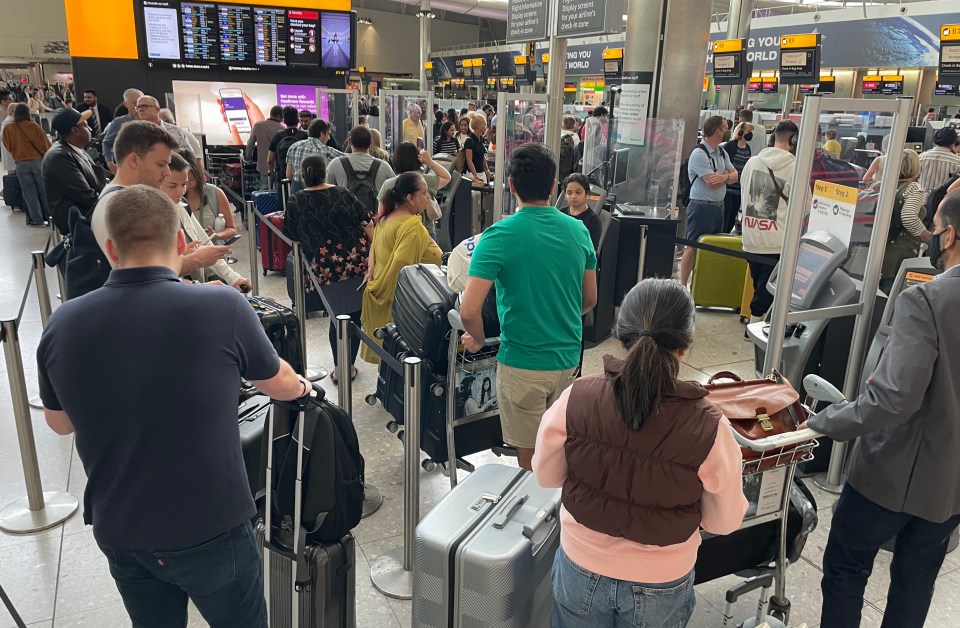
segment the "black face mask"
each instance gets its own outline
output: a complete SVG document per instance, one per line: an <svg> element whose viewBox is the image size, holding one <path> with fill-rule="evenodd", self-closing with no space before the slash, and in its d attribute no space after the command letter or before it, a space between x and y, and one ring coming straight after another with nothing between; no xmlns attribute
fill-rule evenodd
<svg viewBox="0 0 960 628"><path fill-rule="evenodd" d="M745 141L749 142L753 140L753 134L752 132L748 132L742 136Z"/></svg>
<svg viewBox="0 0 960 628"><path fill-rule="evenodd" d="M945 229L939 233L931 233L928 244L928 251L931 265L942 271L944 270L941 265L943 253L940 242L941 236L945 233L946 229Z"/></svg>

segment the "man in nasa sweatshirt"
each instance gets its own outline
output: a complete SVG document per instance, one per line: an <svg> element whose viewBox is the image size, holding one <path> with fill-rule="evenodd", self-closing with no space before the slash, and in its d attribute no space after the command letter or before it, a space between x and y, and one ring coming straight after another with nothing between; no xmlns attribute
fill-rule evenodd
<svg viewBox="0 0 960 628"><path fill-rule="evenodd" d="M794 122L787 120L779 123L774 132L774 146L765 149L748 160L741 175L743 251L767 257L775 264L779 259L783 242L788 205L796 159L793 153L799 129ZM748 261L754 286L754 296L751 302L751 323L760 320L772 304L773 299L766 286L775 265L756 261Z"/></svg>

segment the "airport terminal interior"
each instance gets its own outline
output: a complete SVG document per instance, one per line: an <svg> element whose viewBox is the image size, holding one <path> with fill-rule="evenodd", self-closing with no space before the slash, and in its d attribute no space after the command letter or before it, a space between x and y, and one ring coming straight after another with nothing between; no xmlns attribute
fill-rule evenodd
<svg viewBox="0 0 960 628"><path fill-rule="evenodd" d="M498 376L498 336L479 352L467 351L466 276L477 242L532 210L509 191L508 174L527 145L546 144L555 160L557 185L549 204L584 221L568 251L596 262L596 301L581 319L579 377L603 374L607 355L626 360L632 345L617 338L617 321L635 285L668 277L686 285L696 312L692 347L680 354L679 379L703 384L730 421L742 457L743 523L728 536L702 530L692 611L669 626L832 627L821 587L831 522L859 445L815 433L802 418L862 394L891 337L899 297L935 286L947 256L960 262L956 225L949 253L932 215L960 195L960 10L955 0L845 2L818 0L121 0L37 0L4 8L0 25L0 88L4 194L0 206L0 341L0 627L113 628L132 624L105 555L83 515L87 477L73 437L49 428L40 397L38 347L48 321L67 300L93 301L70 280L82 227L101 258L81 202L70 197L80 185L89 204L114 175L134 184L130 155L114 153L137 118L161 126L185 148L183 233L227 248L217 262L188 274L186 281L224 280L251 301L274 347L352 421L364 464L364 513L338 541L320 543L312 529L300 551L284 535L301 506L274 527L263 521L265 483L280 514L289 476L264 472L281 442L296 454L296 434L266 435L272 417L289 412L241 383L238 419L249 483L260 510L254 521L269 627L558 627L554 553L571 540L559 532L574 503L519 469L525 449L508 444L501 429L507 386ZM442 271L410 262L373 328L367 311L340 329L390 356L378 365L358 357L355 376L334 366L330 315L370 307L373 279L342 274L341 291L305 235L301 246L282 213L314 187L303 158L367 152L369 139L395 172L431 173L441 183L423 216L424 249L443 253ZM954 626L960 624L960 553L953 527L925 622L885 624L895 538L879 549L863 594L860 626ZM719 381L778 387L778 398L740 418ZM338 168L364 212L415 202L388 189L367 208L366 184ZM484 302L483 324L503 325L510 297ZM190 185L199 176L215 203L191 209ZM504 467L517 478L499 488L476 481ZM607 540L658 551L677 541L644 544L618 532ZM78 165L70 172L47 167L61 147ZM303 591L294 592L299 556L309 567ZM186 626L210 626L191 601ZM634 587L638 617L647 589ZM421 424L417 439L403 429L410 420ZM599 576L565 558L582 577ZM63 249L62 264L44 254Z"/></svg>

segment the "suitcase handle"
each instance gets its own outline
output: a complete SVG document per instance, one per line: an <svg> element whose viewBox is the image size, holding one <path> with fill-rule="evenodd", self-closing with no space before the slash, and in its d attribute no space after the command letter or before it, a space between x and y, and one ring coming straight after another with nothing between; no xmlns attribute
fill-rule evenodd
<svg viewBox="0 0 960 628"><path fill-rule="evenodd" d="M325 399L326 391L316 382L312 382L312 391L308 391L307 395L298 399L282 401L278 400L272 400L274 404L278 405L285 408L297 411L303 411L309 405L315 405L320 406Z"/></svg>
<svg viewBox="0 0 960 628"><path fill-rule="evenodd" d="M493 522L493 527L496 529L503 529L509 520L516 512L528 499L530 495L524 495L521 497L519 496L514 498L507 506L504 512L501 512Z"/></svg>
<svg viewBox="0 0 960 628"><path fill-rule="evenodd" d="M537 512L536 517L536 521L531 525L524 525L523 530L524 537L531 540L539 528L547 522L553 520L556 506L555 502L551 501L547 501Z"/></svg>

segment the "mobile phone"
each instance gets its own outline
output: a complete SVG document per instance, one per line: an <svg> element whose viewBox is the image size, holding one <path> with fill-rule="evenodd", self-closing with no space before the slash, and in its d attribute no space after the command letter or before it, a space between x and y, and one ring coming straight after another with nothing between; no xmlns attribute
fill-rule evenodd
<svg viewBox="0 0 960 628"><path fill-rule="evenodd" d="M226 240L221 244L223 245L230 245L234 243L239 240L242 236L242 234L238 234Z"/></svg>
<svg viewBox="0 0 960 628"><path fill-rule="evenodd" d="M251 132L251 126L244 99L242 90L233 88L225 88L219 90L220 98L227 120L229 131L229 126L236 126L238 132L242 134Z"/></svg>

